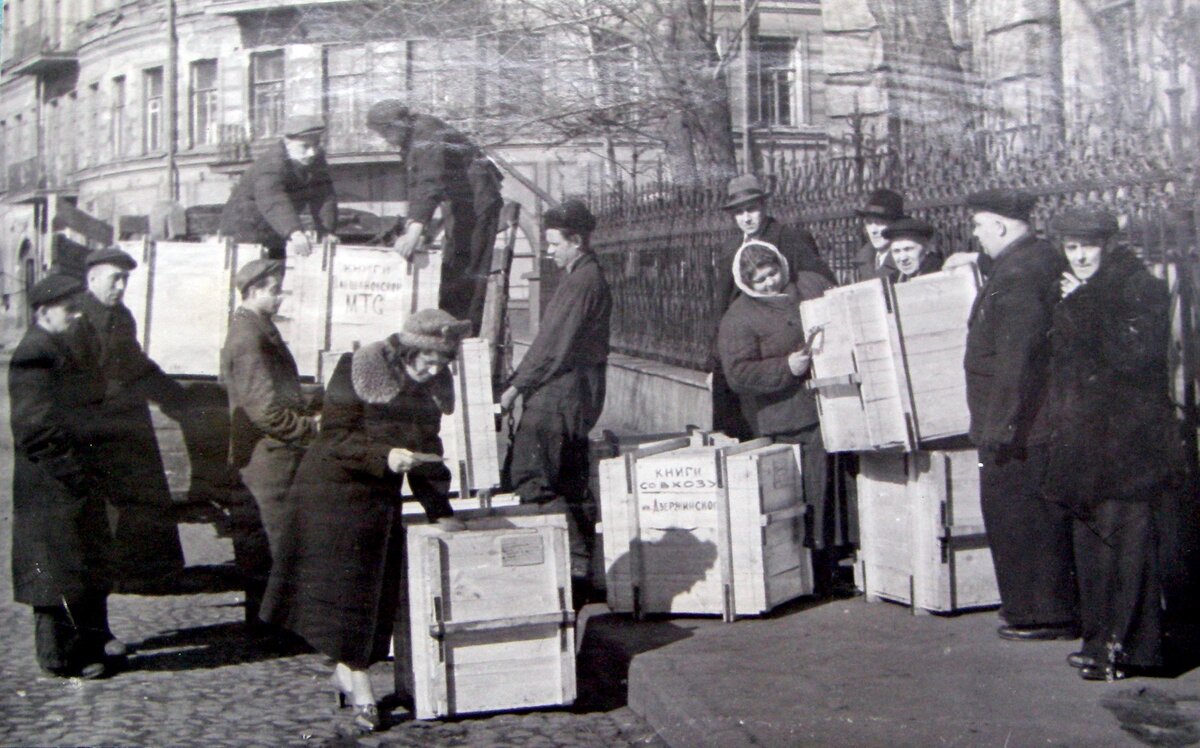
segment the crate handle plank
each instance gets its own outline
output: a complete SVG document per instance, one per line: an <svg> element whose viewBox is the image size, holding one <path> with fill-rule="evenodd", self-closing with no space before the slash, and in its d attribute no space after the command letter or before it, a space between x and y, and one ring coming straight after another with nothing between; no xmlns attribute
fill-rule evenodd
<svg viewBox="0 0 1200 748"><path fill-rule="evenodd" d="M429 634L444 645L444 638L458 634L489 631L513 628L554 624L564 628L573 625L575 618L574 611L565 610L535 614L468 621L448 621L441 618L429 626ZM435 604L440 609L440 598L435 598Z"/></svg>
<svg viewBox="0 0 1200 748"><path fill-rule="evenodd" d="M810 390L821 390L847 386L853 386L860 387L862 382L861 375L856 372L854 373L811 379L806 382L805 387Z"/></svg>
<svg viewBox="0 0 1200 748"><path fill-rule="evenodd" d="M791 520L795 518L806 514L808 508L806 504L799 503L792 506L771 512L765 513L761 515L761 526L766 527L777 523Z"/></svg>

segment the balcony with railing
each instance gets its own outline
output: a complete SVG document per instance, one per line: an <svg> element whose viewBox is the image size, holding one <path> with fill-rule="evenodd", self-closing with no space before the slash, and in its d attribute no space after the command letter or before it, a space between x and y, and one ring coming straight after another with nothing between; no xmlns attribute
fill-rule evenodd
<svg viewBox="0 0 1200 748"><path fill-rule="evenodd" d="M364 158L376 161L395 157L395 150L379 137L362 127L356 130L348 127L339 127L335 121L327 132L324 143L327 160L340 163L351 163ZM279 137L252 138L248 127L241 124L224 124L219 127L217 154L212 167L222 171L239 171L265 149L278 142Z"/></svg>
<svg viewBox="0 0 1200 748"><path fill-rule="evenodd" d="M8 201L20 201L43 195L48 192L72 192L75 188L75 173L77 169L76 154L69 149L43 157L32 157L11 163L7 166L5 177L6 197Z"/></svg>
<svg viewBox="0 0 1200 748"><path fill-rule="evenodd" d="M11 48L4 57L3 71L11 75L44 75L70 70L78 65L77 45L78 40L73 28L64 28L58 24L45 21L40 21L14 31Z"/></svg>

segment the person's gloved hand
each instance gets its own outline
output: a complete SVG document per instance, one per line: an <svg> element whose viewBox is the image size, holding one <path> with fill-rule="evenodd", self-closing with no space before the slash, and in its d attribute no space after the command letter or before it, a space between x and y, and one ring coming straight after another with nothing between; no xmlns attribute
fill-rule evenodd
<svg viewBox="0 0 1200 748"><path fill-rule="evenodd" d="M404 259L411 260L412 256L424 246L425 241L423 224L414 220L408 224L404 233L395 240L393 247Z"/></svg>
<svg viewBox="0 0 1200 748"><path fill-rule="evenodd" d="M789 368L793 375L799 377L804 375L808 370L811 363L811 354L805 351L797 351L790 354L787 359Z"/></svg>
<svg viewBox="0 0 1200 748"><path fill-rule="evenodd" d="M286 247L286 252L290 255L305 257L309 256L313 250L312 245L307 235L302 231L296 230L289 236Z"/></svg>

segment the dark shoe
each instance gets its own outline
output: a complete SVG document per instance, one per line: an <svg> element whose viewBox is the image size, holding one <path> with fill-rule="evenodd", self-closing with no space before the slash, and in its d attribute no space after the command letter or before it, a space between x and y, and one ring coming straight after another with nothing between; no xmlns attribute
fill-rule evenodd
<svg viewBox="0 0 1200 748"><path fill-rule="evenodd" d="M104 654L108 657L117 658L121 658L126 656L128 652L128 646L123 642L115 638L111 638L106 641L103 646Z"/></svg>
<svg viewBox="0 0 1200 748"><path fill-rule="evenodd" d="M1100 663L1094 657L1087 655L1082 652L1074 652L1067 656L1067 664L1074 668L1082 668L1092 666L1096 666Z"/></svg>
<svg viewBox="0 0 1200 748"><path fill-rule="evenodd" d="M1090 681L1113 681L1125 679L1132 674L1128 669L1122 667L1112 666L1097 663L1095 664L1085 665L1079 669L1079 674L1082 679Z"/></svg>
<svg viewBox="0 0 1200 748"><path fill-rule="evenodd" d="M1075 640L1079 638L1080 634L1077 626L1073 624L1063 624L1005 625L998 628L998 634L1002 639L1018 641Z"/></svg>

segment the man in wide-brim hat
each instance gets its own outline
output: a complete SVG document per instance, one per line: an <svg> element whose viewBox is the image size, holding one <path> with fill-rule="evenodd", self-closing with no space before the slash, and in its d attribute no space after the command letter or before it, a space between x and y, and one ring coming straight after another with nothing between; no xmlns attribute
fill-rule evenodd
<svg viewBox="0 0 1200 748"><path fill-rule="evenodd" d="M318 236L332 234L336 228L337 212L336 197L322 145L326 127L322 118L314 115L293 115L287 119L279 142L266 149L238 180L222 212L219 233L240 242L262 244L268 258L283 259L289 254L306 256L314 250L299 218L305 210L309 210Z"/></svg>
<svg viewBox="0 0 1200 748"><path fill-rule="evenodd" d="M864 232L867 240L856 253L853 262L855 270L855 280L860 281L872 278L885 277L895 280L899 273L889 250L891 241L882 233L889 225L906 217L904 211L904 197L898 192L888 189L878 189L871 193L863 207L856 209L855 213L861 219Z"/></svg>

